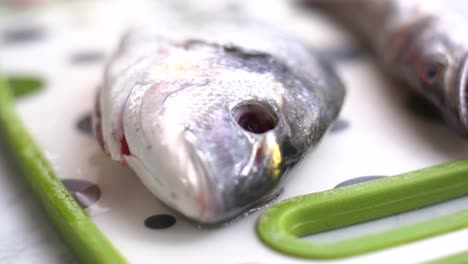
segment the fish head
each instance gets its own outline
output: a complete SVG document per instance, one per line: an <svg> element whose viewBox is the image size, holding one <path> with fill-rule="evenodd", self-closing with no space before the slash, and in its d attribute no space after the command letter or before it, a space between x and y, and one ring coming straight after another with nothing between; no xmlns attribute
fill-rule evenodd
<svg viewBox="0 0 468 264"><path fill-rule="evenodd" d="M221 46L207 43L192 44L168 49L164 58L159 55L146 69L145 80L133 88L125 104L123 116L123 132L130 152L125 157L126 162L133 168L146 186L163 202L196 222L207 224L221 223L233 218L255 206L276 196L280 190L286 172L305 155L310 148L318 141L337 114L341 104L343 93L342 87L337 87L339 97L330 100L332 88L324 89L332 78L314 79L292 70L281 61L270 55L254 51L246 51L236 47Z"/></svg>
<svg viewBox="0 0 468 264"><path fill-rule="evenodd" d="M405 57L409 67L404 70L406 76L414 86L419 88L420 94L433 103L439 110L443 117L450 126L455 129L462 135L468 135L468 110L466 102L467 91L466 88L467 68L466 66L467 56L464 48L454 43L447 34L439 34L438 31L429 28L427 31L422 33L417 40L410 48L406 49Z"/></svg>
<svg viewBox="0 0 468 264"><path fill-rule="evenodd" d="M468 82L468 53L463 52L459 49L455 48L451 48L443 52L432 54L428 57L427 61L421 71L420 76L422 91L427 93L432 100L439 108L445 120L449 124L461 135L468 136Z"/></svg>

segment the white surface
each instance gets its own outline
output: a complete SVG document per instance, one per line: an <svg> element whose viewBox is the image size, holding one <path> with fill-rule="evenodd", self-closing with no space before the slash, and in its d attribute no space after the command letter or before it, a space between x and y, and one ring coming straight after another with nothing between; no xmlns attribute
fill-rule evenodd
<svg viewBox="0 0 468 264"><path fill-rule="evenodd" d="M7 72L34 72L47 75L48 85L44 92L33 97L21 99L18 108L28 127L52 163L59 177L85 179L98 183L104 196L88 210L94 221L132 263L269 263L315 263L321 261L305 261L281 255L264 246L255 236L254 226L259 213L255 213L228 227L201 231L178 215L176 225L166 230L149 230L142 223L151 215L161 213L173 213L154 198L128 169L123 169L102 154L93 138L76 132L75 126L78 119L91 110L94 100L95 87L99 84L103 63L73 67L68 60L72 52L86 50L103 50L110 54L127 20L122 18L140 14L131 11L139 8L137 4L130 5L123 0L103 8L104 1L78 7L79 12L67 6L43 10L38 16L46 19L44 23L51 30L44 41L32 44L0 47L1 61ZM281 199L293 196L330 189L339 183L351 178L370 175L392 175L451 160L465 158L468 153L468 143L460 139L441 124L425 120L405 109L406 91L393 86L368 56L363 57L341 61L336 65L347 86L348 94L341 117L350 123L350 127L344 131L327 135L319 147L294 170L286 183L286 190ZM53 232L28 191L3 161L0 166L0 205L4 212L0 222L0 263L69 263L72 258ZM238 9L249 7L250 12L273 22L297 35L319 50L338 50L349 45L349 38L320 17L300 9L287 9L278 1L239 1ZM362 256L340 260L335 263L414 263L465 250L468 231L463 230L435 238ZM203 7L208 7L210 2L220 9L224 1L203 1ZM179 1L166 1L176 8L190 8Z"/></svg>

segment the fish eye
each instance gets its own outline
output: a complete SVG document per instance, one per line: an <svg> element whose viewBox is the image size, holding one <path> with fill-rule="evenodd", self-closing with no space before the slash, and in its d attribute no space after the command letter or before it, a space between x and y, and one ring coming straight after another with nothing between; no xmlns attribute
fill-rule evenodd
<svg viewBox="0 0 468 264"><path fill-rule="evenodd" d="M438 68L434 67L431 67L427 69L426 76L429 80L435 79L437 77L438 73Z"/></svg>
<svg viewBox="0 0 468 264"><path fill-rule="evenodd" d="M262 103L258 102L251 101L246 103L242 103L233 109L233 116L234 120L238 123L240 127L249 132L257 134L261 134L273 130L277 126L278 122L278 117L271 107L267 104Z"/></svg>
<svg viewBox="0 0 468 264"><path fill-rule="evenodd" d="M441 77L443 74L446 67L444 63L438 62L436 62L424 68L423 72L421 74L421 79L424 84L431 85L435 84Z"/></svg>

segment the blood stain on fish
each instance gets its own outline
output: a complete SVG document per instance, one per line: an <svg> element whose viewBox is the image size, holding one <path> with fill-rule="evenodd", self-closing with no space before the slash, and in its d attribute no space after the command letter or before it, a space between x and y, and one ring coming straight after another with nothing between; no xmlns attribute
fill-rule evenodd
<svg viewBox="0 0 468 264"><path fill-rule="evenodd" d="M121 140L121 151L122 155L126 156L130 156L131 154L127 141L125 135L124 135Z"/></svg>

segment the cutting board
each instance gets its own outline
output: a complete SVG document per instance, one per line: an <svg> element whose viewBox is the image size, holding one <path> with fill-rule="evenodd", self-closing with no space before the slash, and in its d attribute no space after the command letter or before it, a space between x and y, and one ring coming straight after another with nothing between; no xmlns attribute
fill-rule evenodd
<svg viewBox="0 0 468 264"><path fill-rule="evenodd" d="M260 0L238 1L122 1L89 1L80 2L31 1L25 9L3 5L0 26L2 40L0 45L1 67L9 74L37 74L47 82L42 91L18 100L17 108L27 127L51 163L56 173L83 206L96 224L131 263L230 263L234 264L317 263L322 261L304 260L283 255L263 245L255 233L255 224L263 208L229 225L206 229L195 225L165 206L147 190L131 170L111 161L100 149L91 132L90 117L97 88L102 80L103 70L127 27L143 16L162 16L172 12L237 12L264 20L301 39L313 51L328 59L335 67L347 88L347 97L340 116L315 151L306 157L291 173L285 184L285 189L278 201L294 196L331 189L340 183L368 176L389 176L468 156L468 143L449 130L429 106L409 92L404 86L391 80L381 70L372 56L357 43L355 39L319 11L291 1L264 1ZM468 229L442 236L351 258L339 259L335 263L415 263L465 250L468 239ZM304 238L316 241L330 241L377 232L468 208L468 198L461 198L446 203L339 230L319 234ZM11 223L34 220L20 220L21 214L5 214ZM31 195L7 196L6 191L0 195L11 197L20 203ZM10 177L16 176L0 167L0 174ZM37 263L51 263L50 259L37 257ZM32 234L15 228L16 233L26 237ZM0 250L5 251L8 243L0 244ZM0 227L2 234L8 234L6 227Z"/></svg>

